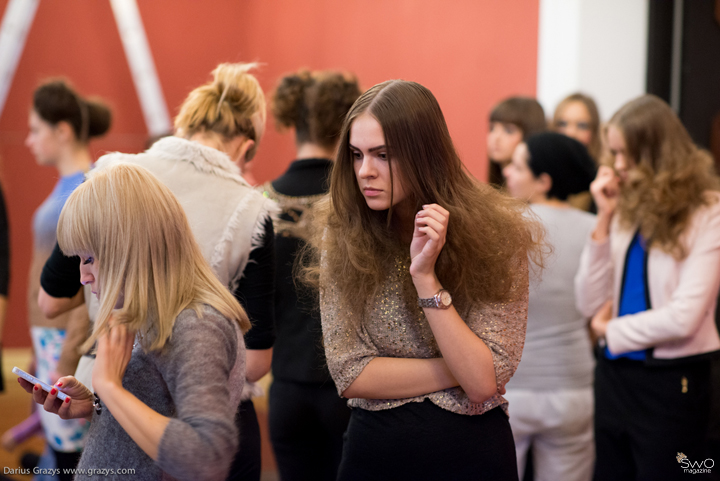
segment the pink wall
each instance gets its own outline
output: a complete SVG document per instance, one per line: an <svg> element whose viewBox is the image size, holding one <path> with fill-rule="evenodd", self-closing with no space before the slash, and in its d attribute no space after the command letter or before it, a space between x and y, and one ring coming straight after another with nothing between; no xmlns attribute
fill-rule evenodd
<svg viewBox="0 0 720 481"><path fill-rule="evenodd" d="M484 180L486 167L485 138L488 111L496 101L512 94L535 94L537 59L538 0L458 0L451 2L436 0L309 0L301 3L277 0L155 0L138 3L171 116L191 89L207 80L209 72L220 62L259 61L264 64L258 75L265 90L270 91L281 74L302 68L353 70L365 88L393 77L414 80L432 89L441 104L456 145L470 172ZM31 95L38 82L48 76L66 75L83 95L94 94L106 98L114 108L114 124L108 136L90 145L96 157L109 150L141 151L146 137L145 125L109 3L104 1L42 0L0 120L0 174L8 205L11 225L12 273L9 310L3 341L4 346L28 346L25 293L31 252L31 215L52 188L58 176L53 169L39 168L23 144ZM261 183L282 173L293 157L293 136L276 133L271 120L254 166L254 174ZM3 13L8 0L0 0Z"/></svg>

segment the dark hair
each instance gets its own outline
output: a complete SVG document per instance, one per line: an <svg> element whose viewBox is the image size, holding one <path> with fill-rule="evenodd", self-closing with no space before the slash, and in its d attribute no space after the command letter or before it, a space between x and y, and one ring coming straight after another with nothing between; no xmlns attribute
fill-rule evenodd
<svg viewBox="0 0 720 481"><path fill-rule="evenodd" d="M111 111L104 103L96 99L85 99L78 94L62 78L45 82L35 90L33 98L33 109L45 122L55 125L61 122L67 122L73 130L77 141L84 143L91 138L104 135L109 129L111 124Z"/></svg>
<svg viewBox="0 0 720 481"><path fill-rule="evenodd" d="M354 102L361 94L357 79L353 76L349 76L333 71L310 72L305 69L281 78L273 94L272 101L272 112L278 127L295 128L297 143L313 142L329 148L334 148L337 142L344 117Z"/></svg>
<svg viewBox="0 0 720 481"><path fill-rule="evenodd" d="M436 268L440 281L451 291L459 306L469 306L481 302L506 300L518 295L526 275L528 257L541 263L541 234L537 225L523 216L524 204L489 186L478 182L468 174L456 152L440 107L432 93L420 84L399 80L392 80L374 86L358 98L346 116L331 177L330 198L326 204L318 204L319 217L317 225L327 226L313 234L312 244L324 253L322 272L330 273L345 304L361 310L368 299L377 292L396 256L408 252L391 220L392 211L375 211L369 208L357 184L349 142L351 125L364 112L374 117L383 128L391 176L395 162L410 207L418 210L422 204L437 203L450 211L450 220L446 243L438 259ZM321 274L319 265L314 272ZM321 288L327 284L321 279Z"/></svg>
<svg viewBox="0 0 720 481"><path fill-rule="evenodd" d="M595 164L584 145L576 140L561 134L552 132L544 132L530 136L526 141L529 153L528 166L536 177L538 177L545 172L552 178L552 184L547 196L561 200L565 200L571 195L587 191L596 174Z"/></svg>
<svg viewBox="0 0 720 481"><path fill-rule="evenodd" d="M547 122L543 108L535 99L528 97L511 97L501 102L495 106L490 115L490 122L496 122L511 123L517 125L522 131L524 140L532 135L547 130Z"/></svg>

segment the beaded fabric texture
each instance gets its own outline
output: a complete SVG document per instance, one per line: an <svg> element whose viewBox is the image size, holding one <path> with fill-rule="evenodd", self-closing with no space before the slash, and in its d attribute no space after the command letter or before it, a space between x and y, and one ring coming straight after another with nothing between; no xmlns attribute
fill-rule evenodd
<svg viewBox="0 0 720 481"><path fill-rule="evenodd" d="M441 354L426 317L414 298L408 303L402 293L408 281L410 258L396 258L395 264L378 296L366 305L363 322L359 322L357 315L340 305L338 289L324 270L321 276L320 304L325 349L329 369L340 394L349 387L371 360L376 357L417 358L438 358ZM523 261L521 275L511 288L512 292L508 302L475 305L460 314L474 333L480 337L491 351L498 387L503 386L513 375L520 361L525 338L529 287L527 261ZM416 397L401 399L349 399L349 406L374 411L394 408L410 402L421 402L428 399L439 407L458 414L479 415L501 405L507 415L507 401L498 393L481 404L471 402L462 388L456 387Z"/></svg>

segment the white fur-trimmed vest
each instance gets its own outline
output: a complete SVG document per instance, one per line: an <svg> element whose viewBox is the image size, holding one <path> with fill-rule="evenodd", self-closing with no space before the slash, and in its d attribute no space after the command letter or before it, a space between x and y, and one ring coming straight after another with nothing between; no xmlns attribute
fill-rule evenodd
<svg viewBox="0 0 720 481"><path fill-rule="evenodd" d="M234 291L243 273L251 250L259 246L264 232L264 219L275 214L278 209L274 203L252 188L241 176L238 167L222 152L195 142L176 137L166 137L158 141L146 152L138 154L113 153L102 156L97 162L95 169L101 169L115 162L130 163L145 167L174 193L183 207L195 237L206 259L223 284Z"/></svg>
<svg viewBox="0 0 720 481"><path fill-rule="evenodd" d="M215 149L177 137L169 137L158 140L147 152L137 154L111 153L103 156L96 162L95 169L101 169L118 162L135 164L146 168L174 193L185 211L192 230L204 256L223 284L234 292L246 266L251 251L260 245L264 231L264 219L269 216L275 217L279 211L276 204L251 187L241 176L239 169L225 154ZM84 355L75 376L91 389L92 360ZM85 297L91 322L95 320L99 306L96 296L90 294L90 286L85 286ZM246 400L263 394L263 389L256 383L246 382L239 399Z"/></svg>

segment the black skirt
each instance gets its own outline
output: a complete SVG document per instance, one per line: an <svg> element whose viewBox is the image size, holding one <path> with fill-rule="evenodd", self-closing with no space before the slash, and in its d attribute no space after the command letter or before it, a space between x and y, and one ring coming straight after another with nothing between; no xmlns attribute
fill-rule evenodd
<svg viewBox="0 0 720 481"><path fill-rule="evenodd" d="M495 481L518 480L515 448L511 429L506 415L499 407L480 415L461 415L440 408L428 400L420 403L412 402L396 408L378 411L353 409L344 442L343 455L338 477L338 481L399 480L491 480Z"/></svg>

